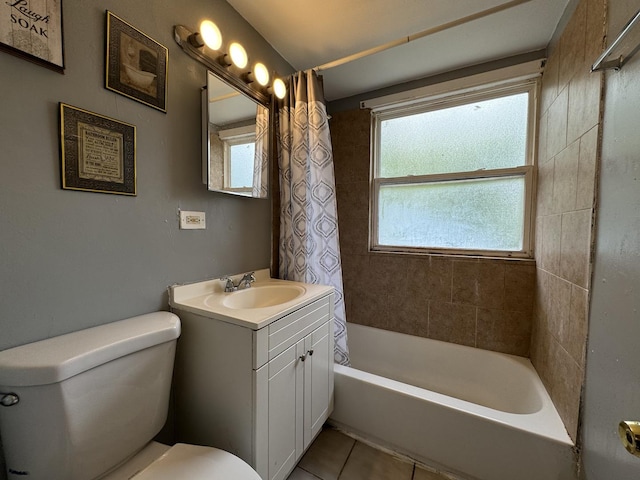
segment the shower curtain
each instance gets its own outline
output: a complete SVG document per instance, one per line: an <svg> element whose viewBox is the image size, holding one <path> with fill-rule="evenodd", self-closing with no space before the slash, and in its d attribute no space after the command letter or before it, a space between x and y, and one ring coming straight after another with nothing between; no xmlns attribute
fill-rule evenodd
<svg viewBox="0 0 640 480"><path fill-rule="evenodd" d="M269 143L268 139L269 131L269 110L265 107L261 105L257 105L256 114L256 131L253 178L252 189L252 196L259 198L268 198L268 175L269 153Z"/></svg>
<svg viewBox="0 0 640 480"><path fill-rule="evenodd" d="M335 289L335 319L334 328L335 348L334 353L336 363L349 365L346 330L346 324L338 230L335 183L332 150L328 120L320 81L313 70L295 73L290 79L288 94L279 110L278 155L281 195L279 252L280 278L316 284L332 285Z"/></svg>

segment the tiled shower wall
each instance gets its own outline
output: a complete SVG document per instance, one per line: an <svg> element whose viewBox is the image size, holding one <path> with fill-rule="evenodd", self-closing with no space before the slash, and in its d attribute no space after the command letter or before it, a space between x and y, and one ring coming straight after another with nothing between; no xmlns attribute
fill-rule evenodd
<svg viewBox="0 0 640 480"><path fill-rule="evenodd" d="M351 322L485 349L525 356L529 354L535 279L535 263L531 261L501 260L429 255L400 255L368 252L370 135L370 113L367 109L333 113L331 128L335 168L343 275L347 320Z"/></svg>
<svg viewBox="0 0 640 480"><path fill-rule="evenodd" d="M590 278L591 245L599 152L600 112L602 73L590 73L590 67L602 51L605 29L605 0L581 0L557 42L550 47L541 90L536 237L536 288L531 355L532 361L546 386L572 438L576 439L579 418L580 400L584 376Z"/></svg>
<svg viewBox="0 0 640 480"><path fill-rule="evenodd" d="M593 219L599 151L601 73L590 73L589 67L602 51L605 25L605 0L581 0L563 32L551 47L541 89L535 261L482 259L429 255L421 256L374 253L368 252L370 135L370 113L367 109L334 113L331 121L347 321L497 351L531 357L573 439L577 436L581 392L584 375Z"/></svg>

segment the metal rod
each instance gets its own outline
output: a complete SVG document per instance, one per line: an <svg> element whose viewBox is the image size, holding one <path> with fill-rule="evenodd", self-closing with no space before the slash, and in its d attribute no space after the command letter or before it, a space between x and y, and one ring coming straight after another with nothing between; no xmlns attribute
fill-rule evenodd
<svg viewBox="0 0 640 480"><path fill-rule="evenodd" d="M632 55L636 53L638 49L638 45L635 45L633 49L625 56L621 54L621 55L608 61L604 61L622 42L623 38L630 32L633 27L640 19L640 10L635 15L625 26L618 36L604 52L598 58L591 67L591 71L594 72L599 70L612 69L618 70L630 59Z"/></svg>
<svg viewBox="0 0 640 480"><path fill-rule="evenodd" d="M346 64L364 57L405 44L418 39L479 19L519 5L532 0L513 0L494 7L448 22L394 41L389 42L327 63L314 67L315 71L322 71Z"/></svg>

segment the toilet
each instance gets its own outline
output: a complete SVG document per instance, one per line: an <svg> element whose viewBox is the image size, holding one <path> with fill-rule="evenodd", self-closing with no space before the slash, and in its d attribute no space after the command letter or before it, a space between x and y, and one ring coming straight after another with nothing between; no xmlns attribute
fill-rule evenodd
<svg viewBox="0 0 640 480"><path fill-rule="evenodd" d="M168 446L152 440L166 423L176 343L180 333L180 319L169 312L156 312L55 337L0 352L0 430L9 480L174 480L178 478L189 480L219 479L260 480L260 476L244 461L230 453L216 448L183 444Z"/></svg>

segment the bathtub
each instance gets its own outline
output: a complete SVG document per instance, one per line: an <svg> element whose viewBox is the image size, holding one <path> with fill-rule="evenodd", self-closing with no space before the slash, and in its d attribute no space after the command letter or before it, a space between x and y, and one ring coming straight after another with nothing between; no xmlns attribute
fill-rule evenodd
<svg viewBox="0 0 640 480"><path fill-rule="evenodd" d="M539 377L528 359L348 323L348 340L352 367L335 366L335 405L329 423L338 428L370 442L408 456L417 461L451 474L456 478L480 480L575 480L575 458L573 444Z"/></svg>

